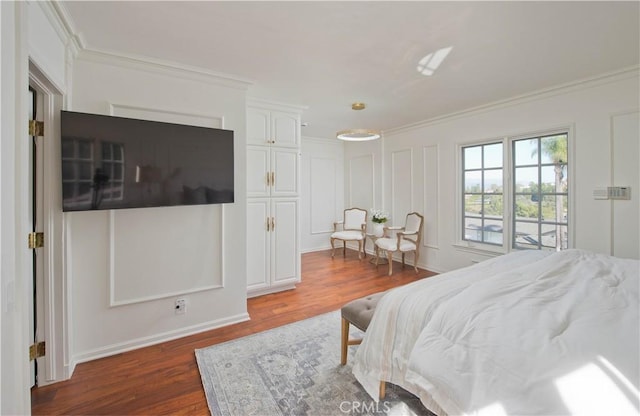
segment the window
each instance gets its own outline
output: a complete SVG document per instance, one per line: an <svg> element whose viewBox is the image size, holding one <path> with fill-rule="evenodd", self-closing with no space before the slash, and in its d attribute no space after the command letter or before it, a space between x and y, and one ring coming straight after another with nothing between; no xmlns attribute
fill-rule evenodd
<svg viewBox="0 0 640 416"><path fill-rule="evenodd" d="M499 245L503 245L503 217L504 213L503 204L503 144L501 142L467 147L463 148L464 184L464 240Z"/></svg>
<svg viewBox="0 0 640 416"><path fill-rule="evenodd" d="M568 138L566 133L516 140L512 140L513 164L513 236L512 247L517 248L549 248L561 250L567 248L568 206L567 147Z"/></svg>
<svg viewBox="0 0 640 416"><path fill-rule="evenodd" d="M462 239L467 242L506 247L508 242L512 249L566 249L568 245L568 201L569 197L568 158L568 132L562 132L531 137L521 138L507 138L500 141L462 147L462 188L463 192Z"/></svg>

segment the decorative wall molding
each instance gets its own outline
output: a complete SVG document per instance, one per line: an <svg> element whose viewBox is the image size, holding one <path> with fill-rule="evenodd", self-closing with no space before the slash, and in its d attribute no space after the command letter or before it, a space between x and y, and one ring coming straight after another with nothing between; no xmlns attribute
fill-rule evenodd
<svg viewBox="0 0 640 416"><path fill-rule="evenodd" d="M391 182L391 219L395 219L402 222L394 225L404 225L405 218L407 214L415 210L414 199L414 180L413 157L413 148L407 148L390 152L391 164L390 168ZM400 178L404 173L404 180L409 182L408 189L408 195L399 195L400 190L396 188L396 181L403 182ZM406 201L408 198L408 206L400 208L400 201ZM402 162L399 158L403 158ZM409 160L403 160L407 158Z"/></svg>
<svg viewBox="0 0 640 416"><path fill-rule="evenodd" d="M285 103L263 99L259 98L249 97L247 99L247 106L253 106L265 109L289 112L287 111L301 112L309 108L308 106Z"/></svg>
<svg viewBox="0 0 640 416"><path fill-rule="evenodd" d="M409 132L433 125L457 120L463 118L533 101L548 98L556 95L560 95L609 83L632 78L638 78L640 70L640 66L636 66L631 67L567 83L509 98L492 102L460 111L436 117L418 122L386 130L384 135L389 136Z"/></svg>
<svg viewBox="0 0 640 416"><path fill-rule="evenodd" d="M335 221L334 214L336 211L336 200L335 196L336 184L337 179L335 175L337 168L335 159L328 157L310 157L310 187L309 191L310 197L310 217L311 227L310 234L312 235L333 233L333 228L321 229L314 227L315 219L325 217L324 220L330 225ZM333 189L318 189L319 186L331 187ZM318 166L318 164L324 164L327 166ZM330 179L327 175L333 175Z"/></svg>
<svg viewBox="0 0 640 416"><path fill-rule="evenodd" d="M164 109L113 103L107 103L109 114L115 116L134 117L152 121L168 122L181 124L196 125L203 127L224 129L224 116L208 115ZM180 123L181 120L186 120L182 123Z"/></svg>
<svg viewBox="0 0 640 416"><path fill-rule="evenodd" d="M167 76L176 78L193 80L199 82L243 90L247 90L253 82L248 80L212 71L202 68L154 59L149 57L136 55L119 53L94 49L82 48L77 55L78 60L122 67L132 69L156 73Z"/></svg>
<svg viewBox="0 0 640 416"><path fill-rule="evenodd" d="M219 252L214 255L220 259L219 267L207 281L184 279L184 287L174 287L163 290L162 281L147 285L149 289L148 293L142 294L134 294L123 297L117 295L119 278L122 279L121 274L116 272L117 267L116 246L116 226L116 218L126 214L115 210L110 211L109 220L109 261L110 307L143 302L175 296L222 288L224 287L224 204L212 206L207 206L218 218L214 220L217 224L212 233L205 233L204 236L211 237L201 243L216 244L213 232L219 237ZM140 106L112 103L107 103L108 111L110 115L138 118L146 120L194 125L203 127L224 128L224 117ZM169 221L171 217L176 215L175 210L182 210L197 209L194 207L173 207L173 210L163 210L162 222ZM192 230L201 230L198 224L191 224ZM151 223L144 229L149 230L154 228ZM136 234L128 234L128 238L136 238ZM157 244L157 241L149 241L148 244ZM158 252L162 252L163 246L157 248ZM146 216L137 220L138 221L145 221ZM157 211L149 211L150 216ZM185 247L183 242L179 247ZM186 255L192 250L186 250ZM134 215L133 211L127 215ZM194 251L200 247L193 247ZM153 263L152 259L147 260Z"/></svg>
<svg viewBox="0 0 640 416"><path fill-rule="evenodd" d="M109 230L108 241L109 251L108 255L109 295L109 307L120 306L223 288L225 284L224 249L224 204L212 206L172 207L169 213L167 209L161 210L147 211L144 216L138 216L139 210L110 210L108 218ZM178 247L189 253L202 248L205 242L201 241L202 245L191 242L196 246L190 248L184 239L169 239L178 245L175 250L166 246L167 242L148 238L148 235L138 235L130 229L132 222L137 225L146 220L153 224L162 223L155 216L162 216L164 220L169 220L173 217L187 219L185 210L198 209L213 211L213 215L218 217L212 220L217 224L217 229L202 233L203 238L217 234L221 235L217 253L209 253L218 259L217 268L209 271L212 275L191 275L185 272L167 276L171 280L169 284L165 284L160 272L156 274L140 272L135 265L130 267L130 263L120 261L118 254L125 250L117 248L119 238L117 216L126 216L124 228L127 232L126 238L130 244L133 237L144 241L134 245L140 248L136 257L139 263L156 266L160 262L169 258L174 255L184 259L185 253L179 253ZM133 275L142 283L137 286L144 286L145 293L137 293L141 290L130 289L133 293L123 293L118 296ZM149 226L142 225L141 229L150 230ZM181 210L183 215L178 215L177 210ZM215 242L208 241L211 245L216 246ZM197 227L197 231L202 231L202 227ZM131 221L132 217L136 217L135 221Z"/></svg>
<svg viewBox="0 0 640 416"><path fill-rule="evenodd" d="M375 156L372 152L368 154L360 155L354 157L349 160L349 181L348 206L353 207L355 203L354 200L359 198L354 198L354 188L362 188L362 181L357 181L356 178L362 178L367 176L371 179L371 183L366 187L370 189L370 198L368 206L360 207L365 209L369 209L374 207L376 199L375 172ZM355 164L358 160L365 165L365 168L369 167L369 171L368 175L363 172L355 173Z"/></svg>
<svg viewBox="0 0 640 416"><path fill-rule="evenodd" d="M423 146L423 195L424 199L423 204L423 214L425 217L425 221L423 241L424 246L435 249L439 249L439 203L440 195L439 172L439 147L436 143L436 145Z"/></svg>

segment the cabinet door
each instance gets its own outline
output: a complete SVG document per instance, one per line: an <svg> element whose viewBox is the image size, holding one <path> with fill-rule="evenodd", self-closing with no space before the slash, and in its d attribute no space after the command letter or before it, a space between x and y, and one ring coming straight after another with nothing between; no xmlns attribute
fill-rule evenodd
<svg viewBox="0 0 640 416"><path fill-rule="evenodd" d="M270 167L272 184L271 185L271 196L298 196L299 170L299 155L297 149L286 149L271 147L271 159Z"/></svg>
<svg viewBox="0 0 640 416"><path fill-rule="evenodd" d="M247 197L258 197L269 196L271 189L270 174L271 152L268 147L248 146L247 149Z"/></svg>
<svg viewBox="0 0 640 416"><path fill-rule="evenodd" d="M300 115L293 113L287 113L285 112L271 111L271 137L275 141L274 145L282 147L300 147Z"/></svg>
<svg viewBox="0 0 640 416"><path fill-rule="evenodd" d="M247 108L247 144L266 145L270 144L272 139L271 132L271 118L270 111L254 108Z"/></svg>
<svg viewBox="0 0 640 416"><path fill-rule="evenodd" d="M247 208L247 289L251 290L263 288L270 286L270 275L269 271L271 267L270 247L271 241L271 232L267 230L267 223L270 219L270 203L268 199L248 200Z"/></svg>
<svg viewBox="0 0 640 416"><path fill-rule="evenodd" d="M273 217L275 225L274 230L271 234L272 250L271 256L272 262L271 267L272 275L271 279L272 285L299 281L300 273L300 259L298 233L298 199L272 199L271 216Z"/></svg>

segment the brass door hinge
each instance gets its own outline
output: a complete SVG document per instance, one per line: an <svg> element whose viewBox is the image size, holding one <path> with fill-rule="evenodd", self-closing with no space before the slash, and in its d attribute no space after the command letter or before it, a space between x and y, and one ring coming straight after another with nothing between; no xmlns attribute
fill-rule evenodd
<svg viewBox="0 0 640 416"><path fill-rule="evenodd" d="M40 137L44 136L44 122L35 120L29 120L29 135L32 136L36 136Z"/></svg>
<svg viewBox="0 0 640 416"><path fill-rule="evenodd" d="M28 248L31 249L40 248L44 246L44 233L42 232L31 232L28 236Z"/></svg>
<svg viewBox="0 0 640 416"><path fill-rule="evenodd" d="M37 342L39 343L32 344L29 348L29 357L30 361L33 361L34 359L39 358L45 356L46 352L46 347L45 342Z"/></svg>

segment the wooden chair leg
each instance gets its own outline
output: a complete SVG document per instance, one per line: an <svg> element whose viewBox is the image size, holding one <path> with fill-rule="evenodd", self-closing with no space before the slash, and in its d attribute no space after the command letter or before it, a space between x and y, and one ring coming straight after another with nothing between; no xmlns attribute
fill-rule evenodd
<svg viewBox="0 0 640 416"><path fill-rule="evenodd" d="M346 319L342 318L342 322L341 343L341 365L346 365L347 360L348 348L349 327L349 323Z"/></svg>
<svg viewBox="0 0 640 416"><path fill-rule="evenodd" d="M419 256L419 251L416 250L415 252L414 261L414 269L416 273L418 273L418 269L417 267Z"/></svg>
<svg viewBox="0 0 640 416"><path fill-rule="evenodd" d="M386 394L386 382L384 381L380 381L379 394L379 399L384 399Z"/></svg>
<svg viewBox="0 0 640 416"><path fill-rule="evenodd" d="M362 250L362 241L360 240L358 240L358 256L361 261L362 257L361 252Z"/></svg>
<svg viewBox="0 0 640 416"><path fill-rule="evenodd" d="M387 251L388 263L389 264L388 275L391 276L392 274L392 258L393 252L391 251Z"/></svg>
<svg viewBox="0 0 640 416"><path fill-rule="evenodd" d="M402 265L404 269L405 263L405 252L402 252Z"/></svg>
<svg viewBox="0 0 640 416"><path fill-rule="evenodd" d="M329 239L331 240L332 253L331 257L333 258L335 254L335 239L333 238Z"/></svg>
<svg viewBox="0 0 640 416"><path fill-rule="evenodd" d="M343 240L343 257L347 256L346 255L346 241Z"/></svg>

